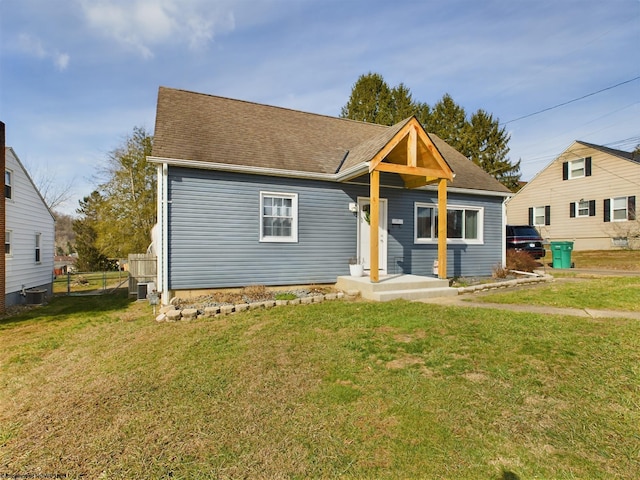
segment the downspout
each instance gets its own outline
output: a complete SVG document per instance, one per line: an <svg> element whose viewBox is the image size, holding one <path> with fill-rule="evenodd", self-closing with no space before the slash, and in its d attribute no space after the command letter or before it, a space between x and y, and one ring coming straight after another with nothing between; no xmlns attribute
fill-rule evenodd
<svg viewBox="0 0 640 480"><path fill-rule="evenodd" d="M502 267L506 269L506 226L507 222L506 211L506 204L510 197L505 197L502 202L502 222L501 243L501 247Z"/></svg>
<svg viewBox="0 0 640 480"><path fill-rule="evenodd" d="M162 305L168 305L171 299L170 295L168 277L168 190L168 166L166 162L158 165L157 169L158 181L158 206L158 218L160 238L157 254L157 273L158 289L161 293Z"/></svg>

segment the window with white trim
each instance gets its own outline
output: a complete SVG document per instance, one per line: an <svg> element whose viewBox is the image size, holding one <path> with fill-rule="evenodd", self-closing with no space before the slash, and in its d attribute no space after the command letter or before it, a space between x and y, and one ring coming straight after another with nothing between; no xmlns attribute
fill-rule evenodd
<svg viewBox="0 0 640 480"><path fill-rule="evenodd" d="M584 158L576 159L568 161L562 163L562 168L563 180L568 180L592 176L592 162L591 157L586 157Z"/></svg>
<svg viewBox="0 0 640 480"><path fill-rule="evenodd" d="M576 160L569 161L569 179L581 178L585 176L585 159L584 158Z"/></svg>
<svg viewBox="0 0 640 480"><path fill-rule="evenodd" d="M545 207L543 206L541 207L533 207L533 225L538 226L544 226L545 224Z"/></svg>
<svg viewBox="0 0 640 480"><path fill-rule="evenodd" d="M576 210L577 208L576 216L579 217L588 217L589 215L589 201L585 200L581 200L577 203Z"/></svg>
<svg viewBox="0 0 640 480"><path fill-rule="evenodd" d="M11 171L9 170L5 170L5 199L11 199L12 197L12 180L13 176Z"/></svg>
<svg viewBox="0 0 640 480"><path fill-rule="evenodd" d="M35 262L40 264L41 260L41 233L36 233L35 238Z"/></svg>
<svg viewBox="0 0 640 480"><path fill-rule="evenodd" d="M624 221L628 220L628 197L617 197L611 199L611 221Z"/></svg>
<svg viewBox="0 0 640 480"><path fill-rule="evenodd" d="M456 206L447 206L447 241L450 243L479 244L483 243L483 217L484 209L480 207ZM421 203L416 203L414 214L414 243L433 243L437 241L438 235L438 210L437 205Z"/></svg>
<svg viewBox="0 0 640 480"><path fill-rule="evenodd" d="M12 231L10 230L6 230L5 233L5 255L7 256L11 256L12 254Z"/></svg>
<svg viewBox="0 0 640 480"><path fill-rule="evenodd" d="M260 192L260 242L297 242L298 238L298 198L297 194L272 192Z"/></svg>

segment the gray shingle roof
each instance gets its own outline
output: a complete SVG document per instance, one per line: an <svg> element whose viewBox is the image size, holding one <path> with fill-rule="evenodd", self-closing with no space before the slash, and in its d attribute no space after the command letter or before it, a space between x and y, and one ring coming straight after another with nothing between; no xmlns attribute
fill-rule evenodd
<svg viewBox="0 0 640 480"><path fill-rule="evenodd" d="M577 140L576 142L591 148L599 150L606 153L633 161L640 164L640 157L639 157L631 152L624 151L607 147L589 143L587 142Z"/></svg>
<svg viewBox="0 0 640 480"><path fill-rule="evenodd" d="M152 157L284 170L328 174L333 174L370 160L407 123L407 119L391 127L326 116L170 88L159 87ZM510 193L507 188L432 133L430 137L456 175L451 185L455 187Z"/></svg>

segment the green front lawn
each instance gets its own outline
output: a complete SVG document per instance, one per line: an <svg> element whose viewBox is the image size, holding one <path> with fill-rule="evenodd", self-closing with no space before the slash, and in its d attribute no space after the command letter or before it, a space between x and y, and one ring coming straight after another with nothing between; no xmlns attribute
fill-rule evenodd
<svg viewBox="0 0 640 480"><path fill-rule="evenodd" d="M622 277L578 278L563 275L552 283L532 288L512 290L487 295L468 297L469 300L492 303L511 304L525 304L529 305L610 310L640 311L640 276L632 277Z"/></svg>
<svg viewBox="0 0 640 480"><path fill-rule="evenodd" d="M445 479L636 478L640 467L640 365L640 324L636 321L544 316L403 302L378 303L337 301L310 305L259 310L213 319L173 323L155 323L148 303L129 301L126 296L58 297L49 305L0 321L0 475L64 475L87 478L441 478Z"/></svg>

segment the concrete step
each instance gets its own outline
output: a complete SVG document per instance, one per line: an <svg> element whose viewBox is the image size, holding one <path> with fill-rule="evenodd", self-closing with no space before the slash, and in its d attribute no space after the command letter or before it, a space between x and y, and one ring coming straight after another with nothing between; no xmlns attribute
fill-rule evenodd
<svg viewBox="0 0 640 480"><path fill-rule="evenodd" d="M345 291L359 291L363 298L376 301L386 301L401 298L409 300L414 300L437 297L458 295L457 289L449 288L449 280L408 274L409 275L390 275L382 276L378 282L372 283L369 277L358 277L342 276L337 279L336 288Z"/></svg>
<svg viewBox="0 0 640 480"><path fill-rule="evenodd" d="M376 301L388 301L397 299L414 300L419 300L428 298L432 298L452 296L457 296L459 291L455 288L452 288L448 287L424 288L400 290L393 290L373 292L361 292L363 298Z"/></svg>

